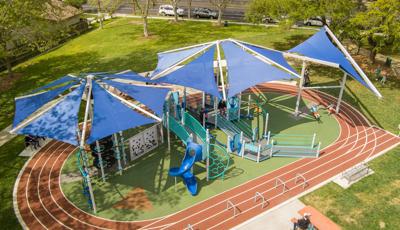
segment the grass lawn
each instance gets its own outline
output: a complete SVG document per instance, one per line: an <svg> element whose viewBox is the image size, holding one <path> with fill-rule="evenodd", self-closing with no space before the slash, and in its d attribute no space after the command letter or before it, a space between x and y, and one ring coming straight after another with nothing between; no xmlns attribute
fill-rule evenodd
<svg viewBox="0 0 400 230"><path fill-rule="evenodd" d="M173 138L171 152L166 151L167 147L166 143L145 156L133 162L134 166L125 171L123 176L115 175L104 183L97 180L94 189L99 216L119 220L140 220L164 216L188 207L214 195L218 194L238 185L297 160L296 158L289 158L277 157L258 163L231 154L231 165L225 175L224 180L218 179L207 182L204 164L200 163L194 168L194 172L199 182L199 192L197 196L191 196L179 178L176 192L174 189L174 178L167 175L169 168L179 166L183 156L184 148L178 139ZM269 125L269 130L274 133L287 134L309 134L311 138L313 132L317 134L318 140L322 141L324 147L335 141L339 134L339 127L335 118L328 115L326 111L321 111L323 123L318 123L311 117L306 117L296 120L292 119L293 106L290 110L287 106L295 104L296 98L292 96L272 93L266 95L272 103L264 106L270 114ZM89 211L83 195L80 181L71 182L63 181L62 186L64 193L73 203L84 210ZM76 155L72 154L63 168L63 174L72 174L79 175L76 165ZM212 130L212 134L222 143L226 143L226 136L221 130ZM260 119L254 118L251 127L255 127L258 120L262 131L263 119L261 114ZM312 143L310 137L308 144Z"/></svg>
<svg viewBox="0 0 400 230"><path fill-rule="evenodd" d="M96 71L119 71L127 69L131 69L137 72L146 71L156 66L156 52L217 39L232 37L282 50L286 50L301 42L315 32L311 30L286 30L279 28L272 28L232 25L228 27L216 27L208 22L183 22L176 24L161 20L150 20L150 30L153 35L150 39L145 39L141 36L142 28L139 19L117 19L109 21L103 30L95 30L72 40L55 50L25 62L14 68L18 75L10 80L4 76L0 77L0 130L11 124L14 109L13 98L60 77L68 73L74 73ZM381 100L376 99L370 92L354 81L348 81L344 99L363 112L373 123L393 132L398 132L397 127L400 122L400 81L389 81L387 85L377 87L385 97ZM12 209L12 187L17 174L26 159L16 156L23 148L23 138L16 138L0 148L0 178L1 203L0 214L0 223L7 229L14 229L19 227ZM319 82L329 84L340 79L342 74L332 69L311 68L311 76L313 83ZM393 168L398 166L398 161L393 160L399 153L399 147L374 162L387 162L387 166L377 169L383 173L389 174L394 173ZM389 212L383 210L375 210L374 220L381 216L387 216L387 218L397 218L397 212ZM323 188L327 193L331 194L330 199L337 203L339 195L343 191L338 191L329 186ZM392 177L386 177L390 182L378 179L377 186L382 187L389 183L396 183ZM359 206L359 212L372 211L364 206ZM371 193L377 187L366 187L365 192ZM347 212L344 206L336 206L343 213ZM395 194L395 187L389 187L390 193ZM322 210L326 208L323 203L316 207ZM336 96L338 92L333 90L328 92ZM312 194L317 198L319 191ZM360 186L367 182L361 181ZM357 225L349 224L350 228Z"/></svg>

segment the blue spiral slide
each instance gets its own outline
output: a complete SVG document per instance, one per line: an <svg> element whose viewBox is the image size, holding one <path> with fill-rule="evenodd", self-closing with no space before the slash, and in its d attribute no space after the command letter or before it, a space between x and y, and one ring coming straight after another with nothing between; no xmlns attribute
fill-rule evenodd
<svg viewBox="0 0 400 230"><path fill-rule="evenodd" d="M178 168L171 168L169 171L169 175L177 177L178 176L182 177L183 181L186 186L188 190L193 196L197 195L197 181L195 177L191 171L191 169L195 163L195 162L203 160L202 159L202 146L191 141L187 141L187 147L185 153L185 155L180 167Z"/></svg>

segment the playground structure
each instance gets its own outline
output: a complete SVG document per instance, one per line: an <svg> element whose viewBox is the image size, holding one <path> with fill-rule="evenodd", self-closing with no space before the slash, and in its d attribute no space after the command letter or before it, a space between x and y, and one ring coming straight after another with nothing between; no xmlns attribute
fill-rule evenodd
<svg viewBox="0 0 400 230"><path fill-rule="evenodd" d="M122 164L126 158L123 136L118 140L117 133L125 129L161 121L168 131L167 140L170 147L170 130L188 147L180 167L170 169L170 176L181 176L191 194L197 194L197 185L195 177L189 170L196 161L204 161L208 180L223 177L229 165L229 156L227 152L236 151L239 156L259 162L274 156L297 157L319 157L320 143L316 144L316 136L285 136L269 132L267 128L268 116L260 102L252 103L248 99L247 110L252 110L256 113L242 116L241 105L241 92L248 88L267 81L300 78L295 114L297 114L303 88L302 84L306 62L314 62L342 69L345 73L340 87L341 91L335 108L338 113L347 75L351 76L366 86L379 97L379 93L351 57L347 60L347 53L327 27L314 35L324 42L332 42L323 37L329 35L337 43L338 49L330 43L334 51L345 55L335 63L336 54L324 61L311 51L305 52L296 46L289 54L230 39L207 43L166 52L159 54L159 62L150 79L144 79L137 75L128 77L123 74L114 74L113 78L124 78L128 80L151 82L159 84L172 84L195 88L203 92L202 108L205 112L205 93L211 94L214 98L212 106L214 110L200 115L202 123L192 117L186 110L186 90L183 103L179 103L179 95L173 94L174 110L171 110L171 104L160 110L160 105L128 90L135 85L129 84L124 86L116 81L109 80L110 74L91 74L79 79L74 76L61 83L71 82L70 84L44 93L28 95L17 102L16 109L24 112L17 114L12 133L46 136L81 147L78 156L79 169L83 178L83 190L90 206L96 214L96 207L90 177L91 173L85 146L112 134L114 160L111 157L103 162L102 153L106 151L98 142L94 148L95 165L99 165L103 179L105 180L104 169L108 167L108 162L117 162L116 170L121 174L123 170ZM47 120L54 120L54 114L60 111L65 112L65 107L71 100L74 104L66 126L76 128L72 129L64 128L62 135L52 133L53 127L49 128ZM32 98L44 100L40 107L63 92L72 88L73 85L78 85L71 93L61 96L55 105L29 117L39 106L24 111L23 105ZM223 145L210 143L211 136L206 128L206 114L210 123L219 128L229 136L224 150ZM283 58L289 56L303 61L302 72L299 76ZM86 106L82 128L78 129L77 116L80 99L84 96L86 100ZM259 118L261 113L265 119L262 136L259 127L253 128L242 120ZM143 108L134 101L128 100L106 89L111 86L124 94L143 102ZM227 104L227 114L221 114L216 106L221 97ZM283 185L283 194L287 187L286 182L280 179L275 183L275 188ZM223 68L227 70L229 89L225 88ZM230 202L226 209L233 209L235 217L237 204ZM221 59L220 49L224 49L225 67ZM214 66L214 53L217 49L217 66ZM184 81L176 81L181 75L189 77ZM189 59L193 59L188 65L178 66ZM267 52L278 54L278 58L270 57ZM301 140L302 144L294 145L293 140ZM88 138L89 119L92 127ZM262 73L269 73L268 78L261 77ZM201 76L207 82L197 82ZM190 149L195 149L195 154L191 156ZM215 67L219 73L214 77ZM111 107L103 106L108 101ZM239 78L247 74L248 78ZM146 95L153 95L148 90ZM118 114L111 110L118 110Z"/></svg>

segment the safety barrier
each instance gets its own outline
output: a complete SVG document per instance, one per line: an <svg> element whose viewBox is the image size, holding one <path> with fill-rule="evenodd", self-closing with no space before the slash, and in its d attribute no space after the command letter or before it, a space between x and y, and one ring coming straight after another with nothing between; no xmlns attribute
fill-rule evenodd
<svg viewBox="0 0 400 230"><path fill-rule="evenodd" d="M303 183L303 188L304 190L307 185L308 187L308 185L307 181L303 174L297 173L295 179L295 184L298 184L299 181L302 181Z"/></svg>
<svg viewBox="0 0 400 230"><path fill-rule="evenodd" d="M261 209L263 209L266 203L267 206L269 203L261 193L257 192L256 191L254 198L254 202L256 203L258 199L259 198L260 198L262 202L261 205Z"/></svg>
<svg viewBox="0 0 400 230"><path fill-rule="evenodd" d="M283 189L282 188L282 193L284 193L289 190L286 186L286 182L285 182L279 178L276 178L275 181L275 189L276 189L280 186L282 185Z"/></svg>
<svg viewBox="0 0 400 230"><path fill-rule="evenodd" d="M229 200L227 202L226 210L230 210L233 209L233 216L236 217L237 213L237 211L241 211Z"/></svg>

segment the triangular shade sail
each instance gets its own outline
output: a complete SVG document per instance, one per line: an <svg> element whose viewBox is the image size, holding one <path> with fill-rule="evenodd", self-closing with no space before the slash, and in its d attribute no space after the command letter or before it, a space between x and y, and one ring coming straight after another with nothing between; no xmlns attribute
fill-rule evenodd
<svg viewBox="0 0 400 230"><path fill-rule="evenodd" d="M141 115L129 108L123 104L117 99L112 96L96 83L94 81L92 90L94 102L94 112L91 131L87 143L90 144L97 140L118 132L120 131L155 122L153 120Z"/></svg>
<svg viewBox="0 0 400 230"><path fill-rule="evenodd" d="M293 69L292 66L290 66L284 57L282 52L274 50L266 49L259 47L251 45L244 43L240 43L244 46L252 50L269 59L273 61L291 71L295 73L296 73L296 70Z"/></svg>
<svg viewBox="0 0 400 230"><path fill-rule="evenodd" d="M302 43L291 49L288 52L298 53L308 57L330 62L337 63L341 66L340 67L355 79L368 88L372 90L361 76L359 75L350 62L341 51L337 48L335 46L331 41L326 33L325 27L323 28L316 33L312 36Z"/></svg>
<svg viewBox="0 0 400 230"><path fill-rule="evenodd" d="M132 71L129 71L127 72L115 74L100 74L99 76L107 78L113 78L129 80L143 82L151 82L153 81L149 78L144 77Z"/></svg>
<svg viewBox="0 0 400 230"><path fill-rule="evenodd" d="M156 113L157 115L162 116L163 112L163 108L166 97L169 91L169 89L162 88L158 88L142 86L137 86L129 84L122 83L109 80L103 80L103 82L115 88L124 93L128 94L129 96L145 105Z"/></svg>
<svg viewBox="0 0 400 230"><path fill-rule="evenodd" d="M73 81L78 81L79 79L74 77L68 76L69 75L62 77L46 85L36 89L30 92L32 93L39 92L39 91L47 89L61 84L66 82Z"/></svg>
<svg viewBox="0 0 400 230"><path fill-rule="evenodd" d="M215 46L213 46L204 53L188 64L154 81L161 83L166 83L179 85L188 87L200 90L217 97L221 97L220 96L214 73L214 69L213 65L214 59Z"/></svg>
<svg viewBox="0 0 400 230"><path fill-rule="evenodd" d="M13 125L14 128L21 122L34 112L47 103L71 87L76 84L76 82L72 82L67 85L48 91L41 93L35 95L17 98L15 101L15 113Z"/></svg>
<svg viewBox="0 0 400 230"><path fill-rule="evenodd" d="M275 80L288 79L292 78L292 76L286 72L282 71L279 69L260 60L254 56L248 53L234 43L230 41L223 41L222 46L227 62L228 72L229 88L228 93L228 97L231 97L245 90L246 89L261 83Z"/></svg>
<svg viewBox="0 0 400 230"><path fill-rule="evenodd" d="M78 145L77 134L78 118L78 114L80 106L82 95L85 88L85 84L81 84L79 87L67 95L59 102L52 108L39 117L28 124L28 125L17 131L18 134L28 134L52 138L61 141L74 145Z"/></svg>
<svg viewBox="0 0 400 230"><path fill-rule="evenodd" d="M200 51L209 45L200 45L202 46L198 46L191 48L175 52L161 53L158 54L158 61L157 66L153 73L152 72L152 76L154 76L158 74L177 63L194 54Z"/></svg>

